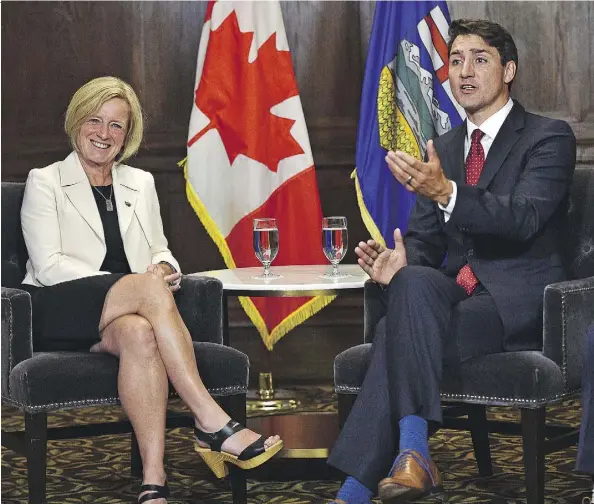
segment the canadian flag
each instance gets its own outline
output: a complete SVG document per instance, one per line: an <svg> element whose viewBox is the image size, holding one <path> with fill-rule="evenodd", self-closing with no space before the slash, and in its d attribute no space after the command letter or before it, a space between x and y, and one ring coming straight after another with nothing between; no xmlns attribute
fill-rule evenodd
<svg viewBox="0 0 594 504"><path fill-rule="evenodd" d="M326 263L321 247L321 210L314 164L290 55L279 2L225 2L208 3L198 54L194 104L190 120L187 162L185 168L187 198L219 249L228 268L260 265L253 250L252 233L254 218L276 217L279 231L279 253L271 266ZM260 333L269 350L287 332L329 303L334 297L298 298L241 298L240 302Z"/></svg>

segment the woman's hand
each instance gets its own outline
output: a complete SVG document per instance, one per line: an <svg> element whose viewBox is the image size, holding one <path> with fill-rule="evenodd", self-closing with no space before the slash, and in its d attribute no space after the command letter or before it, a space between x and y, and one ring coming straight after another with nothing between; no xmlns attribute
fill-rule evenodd
<svg viewBox="0 0 594 504"><path fill-rule="evenodd" d="M171 273L171 269L168 265L164 264L152 264L147 267L147 272L154 274L162 278L167 283L169 290L173 293L177 291L181 288L180 281L181 277L181 273L177 272Z"/></svg>

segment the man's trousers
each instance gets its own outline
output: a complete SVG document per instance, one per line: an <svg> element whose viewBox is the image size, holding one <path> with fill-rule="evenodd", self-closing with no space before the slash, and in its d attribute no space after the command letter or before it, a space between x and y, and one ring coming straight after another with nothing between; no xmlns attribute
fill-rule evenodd
<svg viewBox="0 0 594 504"><path fill-rule="evenodd" d="M440 383L444 364L452 366L470 358L503 351L503 326L492 298L480 285L470 297L453 279L432 268L419 266L405 266L394 276L385 295L387 314L376 327L370 364L359 394L328 460L331 465L356 478L374 492L380 480L387 476L398 450L398 421L406 415L418 415L430 421L441 422Z"/></svg>

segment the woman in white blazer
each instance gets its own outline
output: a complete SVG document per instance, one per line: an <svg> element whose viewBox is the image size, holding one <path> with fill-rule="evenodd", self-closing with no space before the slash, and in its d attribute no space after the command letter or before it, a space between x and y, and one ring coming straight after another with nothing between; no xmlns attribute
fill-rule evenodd
<svg viewBox="0 0 594 504"><path fill-rule="evenodd" d="M195 416L195 431L200 454L215 472L225 460L243 468L256 467L277 453L283 445L278 436L264 438L232 421L208 393L198 373L191 337L178 312L172 294L180 288L180 267L167 246L152 174L121 163L138 152L143 132L142 110L136 94L127 83L114 77L101 77L88 82L75 93L66 112L65 129L74 150L65 160L29 172L21 214L22 229L29 255L23 287L32 294L35 350L88 350L113 354L120 359L118 386L122 405L131 421L139 444L144 470L139 502L153 501L157 504L164 504L169 494L163 462L168 379ZM72 335L77 339L63 340L64 334Z"/></svg>

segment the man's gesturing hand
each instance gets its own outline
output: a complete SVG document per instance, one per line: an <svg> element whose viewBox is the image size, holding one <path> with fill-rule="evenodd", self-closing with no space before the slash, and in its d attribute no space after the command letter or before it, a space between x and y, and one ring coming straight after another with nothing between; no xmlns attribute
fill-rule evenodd
<svg viewBox="0 0 594 504"><path fill-rule="evenodd" d="M406 252L402 236L400 231L397 227L394 232L395 249L389 249L385 247L373 240L369 240L366 242L360 242L355 251L358 257L358 263L367 274L375 281L381 284L387 285L397 271L407 264L406 257Z"/></svg>
<svg viewBox="0 0 594 504"><path fill-rule="evenodd" d="M408 191L417 193L443 205L447 205L449 198L454 190L451 181L447 179L442 169L440 160L431 139L427 144L427 148L428 162L423 162L406 153L399 151L389 151L386 157L386 161L390 170L394 176Z"/></svg>

